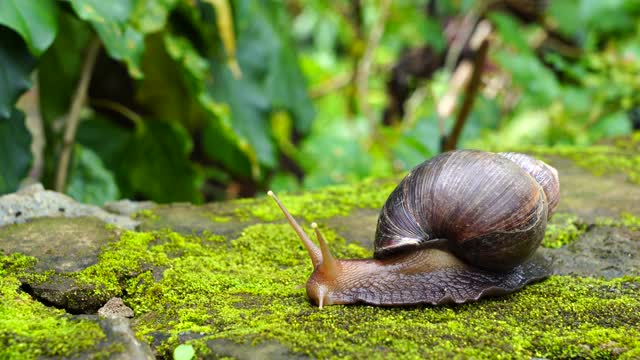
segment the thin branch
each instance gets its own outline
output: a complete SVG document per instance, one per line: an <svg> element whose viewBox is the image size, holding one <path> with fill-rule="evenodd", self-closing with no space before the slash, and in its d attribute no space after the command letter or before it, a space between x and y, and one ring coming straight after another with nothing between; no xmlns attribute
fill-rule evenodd
<svg viewBox="0 0 640 360"><path fill-rule="evenodd" d="M378 46L385 29L386 23L390 10L391 0L381 0L380 10L380 14L370 33L365 52L358 65L356 76L356 86L360 108L370 122L374 121L375 117L371 108L367 101L368 89L368 80L372 64L375 51Z"/></svg>
<svg viewBox="0 0 640 360"><path fill-rule="evenodd" d="M98 55L101 44L99 39L95 37L90 44L84 61L80 79L77 86L76 91L72 100L69 114L66 120L63 141L63 147L58 164L55 186L55 190L59 192L64 192L66 184L69 165L81 112L83 106L86 101L88 89L92 72Z"/></svg>
<svg viewBox="0 0 640 360"><path fill-rule="evenodd" d="M485 39L481 44L474 59L473 73L469 82L467 85L464 101L458 114L453 128L450 135L445 140L443 143L443 151L448 151L456 148L458 140L463 128L465 122L469 115L477 94L481 81L481 77L488 51L489 43L488 39Z"/></svg>
<svg viewBox="0 0 640 360"><path fill-rule="evenodd" d="M131 121L135 125L136 129L140 129L144 125L142 117L134 111L121 104L111 100L107 99L90 99L89 102L90 105L100 108L101 107L115 112L121 115Z"/></svg>
<svg viewBox="0 0 640 360"><path fill-rule="evenodd" d="M319 98L327 95L333 92L341 89L349 85L352 77L352 73L348 73L344 74L341 74L331 78L315 86L309 90L309 96L313 99Z"/></svg>

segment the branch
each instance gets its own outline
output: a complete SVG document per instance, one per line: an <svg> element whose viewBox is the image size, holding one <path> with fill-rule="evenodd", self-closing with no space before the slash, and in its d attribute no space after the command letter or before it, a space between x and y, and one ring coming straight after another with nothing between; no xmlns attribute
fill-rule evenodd
<svg viewBox="0 0 640 360"><path fill-rule="evenodd" d="M100 40L96 37L91 42L87 51L86 57L84 61L80 79L77 86L76 91L72 100L69 114L66 120L65 129L63 140L63 147L58 164L55 186L55 190L59 192L64 192L66 185L69 163L73 148L76 132L79 122L81 111L86 99L91 76L97 57L100 47Z"/></svg>
<svg viewBox="0 0 640 360"><path fill-rule="evenodd" d="M450 135L445 138L443 142L443 151L454 150L457 145L458 139L462 131L465 122L470 112L480 86L481 81L481 77L488 51L489 42L488 39L484 39L479 48L474 59L473 73L469 82L467 85L464 101L456 119L456 121Z"/></svg>
<svg viewBox="0 0 640 360"><path fill-rule="evenodd" d="M345 74L341 74L327 80L315 86L309 90L309 96L313 99L319 98L331 93L334 91L341 89L349 85L352 77L351 73L347 73Z"/></svg>

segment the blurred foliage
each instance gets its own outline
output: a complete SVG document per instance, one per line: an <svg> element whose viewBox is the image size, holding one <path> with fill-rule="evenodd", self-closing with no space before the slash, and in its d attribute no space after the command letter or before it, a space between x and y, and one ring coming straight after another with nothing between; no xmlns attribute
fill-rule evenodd
<svg viewBox="0 0 640 360"><path fill-rule="evenodd" d="M440 151L441 140L452 126L455 117L438 118L438 103L450 89L455 66L445 60L455 49L450 32L464 33L463 19L487 19L492 26L488 61L483 71L483 84L457 146L483 149L521 145L567 145L588 146L605 137L625 135L640 127L640 2L633 0L573 0L555 1L523 0L495 1L489 9L484 1L460 0L335 1L321 0L113 0L2 0L0 8L0 194L15 190L29 172L31 139L22 113L15 105L19 96L36 83L43 138L46 142L43 169L31 169L31 176L52 188L63 151L72 151L65 191L77 199L98 204L121 197L159 201L201 201L252 195L268 188L295 190L404 171ZM101 48L90 74L90 84L73 142L64 142L64 134L88 57L87 49L97 41ZM396 91L388 84L395 75L407 87L402 111L390 125L382 122ZM434 55L432 71L409 75L411 53ZM531 4L544 12L522 15L518 9L529 9Z"/></svg>

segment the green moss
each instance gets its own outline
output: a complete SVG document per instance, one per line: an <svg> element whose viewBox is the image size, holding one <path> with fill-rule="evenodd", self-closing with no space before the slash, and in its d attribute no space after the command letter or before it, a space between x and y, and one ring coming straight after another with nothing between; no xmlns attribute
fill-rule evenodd
<svg viewBox="0 0 640 360"><path fill-rule="evenodd" d="M231 217L227 216L220 216L211 214L209 217L212 222L221 223L226 223L231 221L232 219Z"/></svg>
<svg viewBox="0 0 640 360"><path fill-rule="evenodd" d="M309 303L302 287L312 270L307 254L288 225L265 224L248 227L239 238L227 241L218 236L200 238L169 233L150 234L129 232L122 244L117 243L104 253L123 251L135 242L140 248L136 251L154 254L166 268L160 281L148 270L128 279L124 293L125 300L136 312L134 327L140 336L150 341L153 335L164 334L168 336L159 347L160 354L168 357L185 334L200 334L197 339L189 340L199 354L207 354L206 340L222 338L249 345L273 339L292 351L319 358L344 357L368 357L444 358L453 357L493 358L502 353L517 358L545 357L552 358L608 358L640 356L640 316L636 310L640 307L640 278L634 277L610 280L556 276L511 295L459 306L435 307L387 308L364 306L330 306L320 311ZM340 257L365 257L371 254L359 246L348 244L325 229L332 250Z"/></svg>
<svg viewBox="0 0 640 360"><path fill-rule="evenodd" d="M614 219L615 218L609 218L601 217L596 219L596 224L600 226L604 226L625 227L635 231L640 231L640 217L635 216L629 213L621 213L619 217Z"/></svg>
<svg viewBox="0 0 640 360"><path fill-rule="evenodd" d="M154 213L151 209L143 209L134 213L131 217L134 219L140 219L157 220L159 219L158 215Z"/></svg>
<svg viewBox="0 0 640 360"><path fill-rule="evenodd" d="M33 359L41 357L68 357L83 351L91 349L106 336L97 323L84 320L73 320L65 314L63 310L47 307L36 301L32 300L30 296L20 291L20 281L12 275L0 275L0 359Z"/></svg>
<svg viewBox="0 0 640 360"><path fill-rule="evenodd" d="M278 196L291 212L310 221L338 216L348 215L354 208L371 208L380 209L389 195L398 184L398 179L375 180L371 179L354 184L330 186L318 191L308 191L304 193L295 195L283 194L278 194ZM272 200L267 198L237 200L236 215L242 219L247 219L252 216L265 221L272 221L283 218L280 210L274 205Z"/></svg>
<svg viewBox="0 0 640 360"><path fill-rule="evenodd" d="M548 248L559 248L577 240L580 235L586 232L587 228L587 224L580 220L576 215L568 213L555 213L548 223L544 238L541 245Z"/></svg>
<svg viewBox="0 0 640 360"><path fill-rule="evenodd" d="M14 273L19 272L32 267L37 263L37 259L33 257L24 255L19 253L14 253L6 256L0 254L0 276L1 276L7 273Z"/></svg>
<svg viewBox="0 0 640 360"><path fill-rule="evenodd" d="M640 131L628 139L620 139L613 145L593 145L588 147L568 146L542 147L532 147L516 149L509 150L529 153L537 157L552 156L559 156L573 160L577 165L586 169L596 175L602 175L622 172L631 183L640 184L640 137Z"/></svg>

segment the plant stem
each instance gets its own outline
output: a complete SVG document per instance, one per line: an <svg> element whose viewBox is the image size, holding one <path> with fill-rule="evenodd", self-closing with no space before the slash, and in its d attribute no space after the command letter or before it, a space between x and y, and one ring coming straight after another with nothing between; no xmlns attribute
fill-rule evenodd
<svg viewBox="0 0 640 360"><path fill-rule="evenodd" d="M66 185L69 164L73 148L77 128L79 123L81 111L86 99L91 76L101 44L99 39L96 36L90 43L83 65L80 79L71 103L69 114L66 120L63 141L63 146L58 164L55 186L55 190L59 192L64 192Z"/></svg>
<svg viewBox="0 0 640 360"><path fill-rule="evenodd" d="M464 101L459 112L458 112L454 126L449 136L443 142L442 150L445 151L454 150L456 147L465 122L470 112L480 86L482 73L487 55L489 43L488 39L485 39L481 44L474 59L473 73L472 73L471 78L466 88Z"/></svg>

